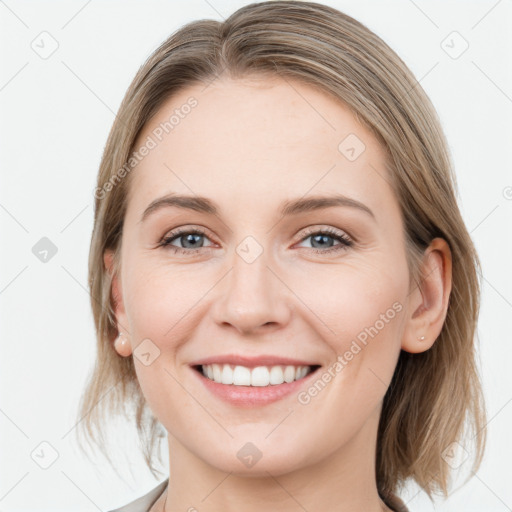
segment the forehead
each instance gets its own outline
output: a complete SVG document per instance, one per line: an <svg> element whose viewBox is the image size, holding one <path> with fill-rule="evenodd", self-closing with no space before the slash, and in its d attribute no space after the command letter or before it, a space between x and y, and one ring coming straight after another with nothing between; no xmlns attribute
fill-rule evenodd
<svg viewBox="0 0 512 512"><path fill-rule="evenodd" d="M369 195L375 209L379 208L378 203L390 198L392 192L384 169L385 152L371 132L361 125L345 105L328 94L309 85L286 79L258 77L232 80L225 78L216 80L208 86L202 83L189 86L165 101L157 113L146 125L137 139L136 150L151 139L153 147L133 171L131 187L134 205L141 208L154 198L170 191L214 197L215 201L246 204L264 199L291 197L337 191L368 202Z"/></svg>

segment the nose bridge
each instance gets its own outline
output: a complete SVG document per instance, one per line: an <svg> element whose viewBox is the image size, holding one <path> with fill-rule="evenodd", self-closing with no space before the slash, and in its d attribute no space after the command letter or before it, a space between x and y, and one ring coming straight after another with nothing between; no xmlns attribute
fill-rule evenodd
<svg viewBox="0 0 512 512"><path fill-rule="evenodd" d="M268 267L271 262L270 255L254 237L247 237L235 247L231 262L231 271L226 277L226 283L217 301L216 320L220 323L229 323L242 332L249 332L269 324L281 325L287 321L289 314L288 308L284 299L285 288Z"/></svg>

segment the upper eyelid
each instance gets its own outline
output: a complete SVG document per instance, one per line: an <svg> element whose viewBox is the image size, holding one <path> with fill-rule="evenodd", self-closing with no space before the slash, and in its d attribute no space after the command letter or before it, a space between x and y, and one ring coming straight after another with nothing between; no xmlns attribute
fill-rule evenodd
<svg viewBox="0 0 512 512"><path fill-rule="evenodd" d="M335 235L344 236L352 238L346 231L341 229L330 226L324 225L315 225L304 228L305 232L301 237L309 236L313 234L321 232L325 232L331 235Z"/></svg>
<svg viewBox="0 0 512 512"><path fill-rule="evenodd" d="M175 235L197 231L201 231L201 234L208 235L209 229L199 225L190 225L190 227L179 227L166 231L166 232L163 238L169 235L167 234L177 236ZM332 226L319 224L315 224L301 229L306 231L305 235L308 235L317 232L327 231L331 231L334 233L339 233L348 235L345 230L338 228Z"/></svg>

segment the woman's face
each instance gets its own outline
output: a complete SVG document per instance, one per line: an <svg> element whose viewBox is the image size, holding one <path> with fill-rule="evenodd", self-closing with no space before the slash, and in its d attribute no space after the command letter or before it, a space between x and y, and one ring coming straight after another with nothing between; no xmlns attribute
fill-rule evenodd
<svg viewBox="0 0 512 512"><path fill-rule="evenodd" d="M130 193L123 231L120 274L114 284L121 300L116 308L119 327L130 339L138 380L152 411L169 432L169 443L178 451L226 472L245 474L282 474L336 456L359 458L373 450L382 400L398 359L408 306L409 279L401 214L384 166L384 152L370 132L358 123L348 109L320 91L300 83L263 78L242 80L218 79L209 86L193 85L167 101L144 129L136 142L142 158L130 177ZM215 383L199 371L204 362L206 374L225 382ZM298 366L316 370L293 382L304 373ZM237 383L227 385L233 372Z"/></svg>

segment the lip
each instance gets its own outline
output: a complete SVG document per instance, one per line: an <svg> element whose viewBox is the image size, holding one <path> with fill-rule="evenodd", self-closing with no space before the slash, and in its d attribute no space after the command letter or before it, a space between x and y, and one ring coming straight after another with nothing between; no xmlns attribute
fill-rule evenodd
<svg viewBox="0 0 512 512"><path fill-rule="evenodd" d="M244 366L249 368L253 368L259 366L284 366L288 365L297 366L319 366L318 362L307 361L291 358L272 355L263 355L252 357L232 354L213 356L195 361L189 364L193 367L205 365L218 364L228 364Z"/></svg>
<svg viewBox="0 0 512 512"><path fill-rule="evenodd" d="M292 382L262 387L254 386L243 386L229 385L218 383L204 376L200 370L199 362L198 365L191 366L192 371L205 387L208 391L221 400L239 408L248 408L261 407L283 399L293 394L297 395L301 389L310 385L311 379L318 375L319 365L311 365L301 364L304 366L314 366L314 369L306 377ZM214 362L201 364L216 364ZM227 362L224 364L236 364ZM279 361L286 360L280 358ZM290 358L286 361L292 361Z"/></svg>

